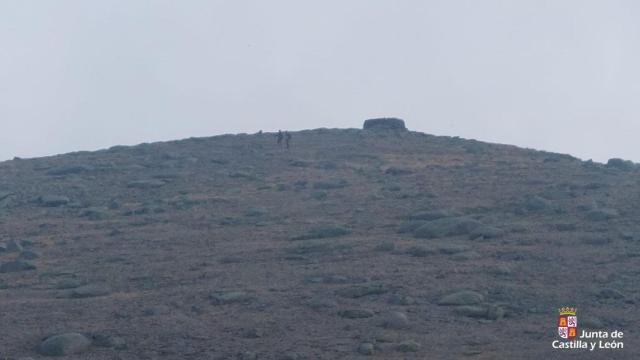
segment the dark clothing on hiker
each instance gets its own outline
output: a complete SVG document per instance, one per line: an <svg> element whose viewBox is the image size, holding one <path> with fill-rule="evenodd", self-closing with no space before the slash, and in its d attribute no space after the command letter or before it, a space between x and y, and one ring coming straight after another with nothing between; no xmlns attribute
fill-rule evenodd
<svg viewBox="0 0 640 360"><path fill-rule="evenodd" d="M286 148L288 149L290 146L290 141L292 137L292 135L287 132L285 132L285 138Z"/></svg>
<svg viewBox="0 0 640 360"><path fill-rule="evenodd" d="M277 144L279 145L281 144L283 139L283 135L281 131L279 129L277 136Z"/></svg>

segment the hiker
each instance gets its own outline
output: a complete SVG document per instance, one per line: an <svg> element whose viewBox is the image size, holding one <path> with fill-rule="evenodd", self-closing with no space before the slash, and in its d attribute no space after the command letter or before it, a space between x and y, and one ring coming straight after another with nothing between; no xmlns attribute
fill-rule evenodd
<svg viewBox="0 0 640 360"><path fill-rule="evenodd" d="M292 137L291 133L285 132L285 138L286 148L289 149L290 145L290 141Z"/></svg>
<svg viewBox="0 0 640 360"><path fill-rule="evenodd" d="M280 145L281 145L283 139L283 135L281 130L279 130L277 136L277 144Z"/></svg>

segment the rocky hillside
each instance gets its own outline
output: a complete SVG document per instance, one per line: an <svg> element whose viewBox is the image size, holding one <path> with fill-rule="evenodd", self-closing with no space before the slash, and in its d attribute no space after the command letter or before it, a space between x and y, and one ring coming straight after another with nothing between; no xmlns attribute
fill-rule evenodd
<svg viewBox="0 0 640 360"><path fill-rule="evenodd" d="M75 153L36 159L17 159L0 164L0 359L43 358L59 354L68 359L468 359L638 358L640 222L640 174L634 164L614 159L606 165L581 161L570 156L395 129L319 129L292 133L291 150L278 146L273 133L227 135ZM552 341L557 339L558 307L577 306L580 329L624 330L624 349L592 351L552 349Z"/></svg>

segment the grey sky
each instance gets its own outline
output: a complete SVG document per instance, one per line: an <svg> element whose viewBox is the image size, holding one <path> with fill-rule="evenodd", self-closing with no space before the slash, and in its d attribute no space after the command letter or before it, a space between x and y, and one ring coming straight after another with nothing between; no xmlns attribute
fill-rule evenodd
<svg viewBox="0 0 640 360"><path fill-rule="evenodd" d="M601 161L614 156L640 161L638 141L640 130L640 2L607 0L456 1L396 0L249 1L71 0L0 0L0 159L40 156L77 150L91 150L110 146L227 133L332 127L359 127L367 117L396 116L404 118L411 129L439 135L458 136L561 152Z"/></svg>

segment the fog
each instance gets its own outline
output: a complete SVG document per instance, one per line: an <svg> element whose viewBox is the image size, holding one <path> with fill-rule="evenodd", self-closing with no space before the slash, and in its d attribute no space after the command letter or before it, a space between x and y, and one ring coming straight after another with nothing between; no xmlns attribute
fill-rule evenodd
<svg viewBox="0 0 640 360"><path fill-rule="evenodd" d="M41 156L79 150L92 150L117 145L229 133L304 129L323 127L360 127L366 117L394 116L406 119L409 129L440 135L458 136L565 153L599 162L615 156L640 161L638 139L640 106L640 3L632 1L538 1L425 1L421 0L277 1L168 1L152 0L70 1L0 0L0 159Z"/></svg>

